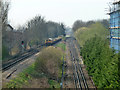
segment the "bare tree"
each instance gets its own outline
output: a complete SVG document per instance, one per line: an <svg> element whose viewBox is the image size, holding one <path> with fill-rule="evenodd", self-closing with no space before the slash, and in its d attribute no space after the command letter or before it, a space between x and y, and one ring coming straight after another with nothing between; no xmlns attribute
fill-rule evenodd
<svg viewBox="0 0 120 90"><path fill-rule="evenodd" d="M2 3L2 29L5 30L6 30L7 21L8 17L9 4L9 2L4 2L6 3Z"/></svg>
<svg viewBox="0 0 120 90"><path fill-rule="evenodd" d="M6 37L6 33L7 23L8 16L9 4L8 2L3 3L4 2L0 2L2 3L1 7L1 10L2 14L1 12L2 24L2 36L3 34L2 38L4 39Z"/></svg>
<svg viewBox="0 0 120 90"><path fill-rule="evenodd" d="M74 32L78 29L82 27L89 27L91 25L96 23L97 22L101 23L102 24L107 28L109 28L109 20L105 19L101 20L99 20L93 21L93 20L85 22L81 20L78 20L74 22L72 29Z"/></svg>
<svg viewBox="0 0 120 90"><path fill-rule="evenodd" d="M85 27L86 25L86 23L81 20L78 20L74 22L72 30L75 31L79 28L81 27Z"/></svg>
<svg viewBox="0 0 120 90"><path fill-rule="evenodd" d="M31 45L35 44L33 45L37 44L35 45L39 44L44 43L44 41L45 39L58 37L60 35L64 35L65 33L65 27L62 23L58 23L50 21L46 22L44 18L45 17L39 16L37 16L28 22L26 30L24 32L24 41L26 41L26 43L30 45L33 44Z"/></svg>

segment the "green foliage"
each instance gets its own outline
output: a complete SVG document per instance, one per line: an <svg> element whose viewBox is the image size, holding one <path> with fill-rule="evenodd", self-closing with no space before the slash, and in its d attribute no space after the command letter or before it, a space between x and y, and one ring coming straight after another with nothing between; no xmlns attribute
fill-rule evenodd
<svg viewBox="0 0 120 90"><path fill-rule="evenodd" d="M3 44L2 49L2 60L8 57L9 56L9 52L7 48L7 46L6 48Z"/></svg>
<svg viewBox="0 0 120 90"><path fill-rule="evenodd" d="M98 36L102 38L102 39L106 39L109 34L109 31L100 23L94 23L96 24L92 24L92 25L88 27L84 27L80 28L75 32L75 36L77 40L81 47L85 44L85 42L91 38L92 38L97 35Z"/></svg>
<svg viewBox="0 0 120 90"><path fill-rule="evenodd" d="M53 86L56 88L60 88L60 84L57 82L53 80L48 80L49 85L50 83L50 88L53 88Z"/></svg>
<svg viewBox="0 0 120 90"><path fill-rule="evenodd" d="M21 88L25 85L29 85L29 82L28 81L34 78L40 78L45 77L47 76L43 73L40 73L35 70L35 64L33 64L30 66L22 72L15 78L11 80L7 83L6 82L6 86L3 87L6 88ZM55 84L56 86L57 88L57 84Z"/></svg>
<svg viewBox="0 0 120 90"><path fill-rule="evenodd" d="M93 20L85 22L81 20L76 20L73 25L72 29L74 32L78 29L82 27L87 27L91 26L91 25L96 23L97 22L101 23L104 27L108 29L109 27L109 20L105 19L102 20L92 21Z"/></svg>
<svg viewBox="0 0 120 90"><path fill-rule="evenodd" d="M19 74L16 78L12 79L11 81L6 84L6 88L21 88L22 86L22 85L26 84L27 85L28 84L28 80L31 79L31 78L30 74L31 75L35 72L34 68L34 64L32 65Z"/></svg>
<svg viewBox="0 0 120 90"><path fill-rule="evenodd" d="M27 81L33 78L41 78L46 76L42 73L38 73L35 69L35 65L33 64L30 66L22 72L15 78L11 80L11 81L7 83L5 87L8 88L22 88L23 85L27 85L30 83Z"/></svg>
<svg viewBox="0 0 120 90"><path fill-rule="evenodd" d="M41 52L41 53L37 59L35 63L35 64L32 65L26 69L15 78L13 79L8 83L7 83L5 87L8 88L22 88L23 85L27 85L30 83L27 81L33 78L39 78L46 77L47 75L48 79L50 77L55 77L55 79L57 80L56 78L58 78L58 79L62 77L61 76L62 69L61 69L63 57L62 59L62 51L59 50L53 47L49 47L47 48ZM53 84L55 88L59 88L60 86L58 82L51 80L50 81L49 79L48 83L49 83L51 88L52 88Z"/></svg>
<svg viewBox="0 0 120 90"><path fill-rule="evenodd" d="M55 46L62 48L65 52L66 48L66 44L62 43L60 43Z"/></svg>
<svg viewBox="0 0 120 90"><path fill-rule="evenodd" d="M40 54L35 63L35 70L40 73L45 73L45 74L49 76L47 77L54 77L56 79L60 77L58 77L59 75L60 69L62 61L61 60L62 55L62 51L58 50L58 49L51 46L52 47L49 47L43 50Z"/></svg>
<svg viewBox="0 0 120 90"><path fill-rule="evenodd" d="M96 23L94 24L93 24L88 27L83 27L78 29L75 33L75 37L77 38L78 42L82 48L80 52L84 60L84 64L87 66L88 74L93 77L93 80L95 84L98 88L120 88L120 74L118 73L119 71L120 65L120 61L119 63L118 58L120 58L120 53L118 54L116 54L114 50L110 48L109 47L109 40L107 38L109 35L109 31L100 23ZM102 23L107 23L107 21L103 21Z"/></svg>
<svg viewBox="0 0 120 90"><path fill-rule="evenodd" d="M93 38L90 38L92 39L86 41L82 49L81 50L81 55L83 56L85 65L87 66L88 73L92 76L95 84L96 86L97 84L98 88L117 88L119 87L120 89L120 76L118 74L118 54L115 54L115 52L113 52L113 50L109 48L109 45L107 40L103 40L103 39L97 36Z"/></svg>
<svg viewBox="0 0 120 90"><path fill-rule="evenodd" d="M66 40L66 37L64 36L63 35L62 40Z"/></svg>

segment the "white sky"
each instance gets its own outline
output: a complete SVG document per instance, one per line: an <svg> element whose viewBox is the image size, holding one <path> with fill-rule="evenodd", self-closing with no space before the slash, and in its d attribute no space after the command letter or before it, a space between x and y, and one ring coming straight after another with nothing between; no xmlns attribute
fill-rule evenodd
<svg viewBox="0 0 120 90"><path fill-rule="evenodd" d="M105 14L108 13L104 9L108 7L108 4L106 4L112 0L11 0L11 3L8 18L9 23L15 28L20 25L22 25L26 23L27 21L31 19L37 15L42 15L47 21L50 20L57 22L62 22L66 25L72 27L73 23L77 20L79 19L84 21L93 20L104 19L108 19L109 17L109 16Z"/></svg>

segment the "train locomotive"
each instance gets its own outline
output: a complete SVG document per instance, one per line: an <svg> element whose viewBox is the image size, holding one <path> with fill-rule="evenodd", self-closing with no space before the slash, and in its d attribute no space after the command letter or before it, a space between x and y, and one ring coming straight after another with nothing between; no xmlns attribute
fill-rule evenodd
<svg viewBox="0 0 120 90"><path fill-rule="evenodd" d="M50 38L46 40L45 39L45 44L46 46L50 46L62 40L62 36L60 36L56 38Z"/></svg>

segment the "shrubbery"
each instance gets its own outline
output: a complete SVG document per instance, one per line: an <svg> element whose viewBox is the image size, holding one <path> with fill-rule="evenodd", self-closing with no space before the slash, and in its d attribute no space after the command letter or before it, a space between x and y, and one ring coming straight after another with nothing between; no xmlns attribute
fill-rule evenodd
<svg viewBox="0 0 120 90"><path fill-rule="evenodd" d="M48 83L50 84L50 88L52 88L54 86L56 88L60 88L60 86L58 82L57 83L58 79L60 82L61 78L62 66L63 55L63 51L54 47L50 46L50 47L44 49L40 52L39 56L35 62L36 63L34 63L22 72L20 74L19 73L17 77L11 80L9 81L11 82L9 82L2 87L7 88L23 88L30 87L31 83L29 81L36 79L43 78L43 77L48 78Z"/></svg>
<svg viewBox="0 0 120 90"><path fill-rule="evenodd" d="M61 51L58 49L53 47L49 47L45 49L40 53L40 54L35 63L35 67L36 71L38 71L40 73L45 73L45 74L49 76L47 77L53 78L54 76L54 79L58 79L60 77L57 77L61 75L59 75L61 71L60 67L61 69L62 59L61 61L62 55L62 51Z"/></svg>
<svg viewBox="0 0 120 90"><path fill-rule="evenodd" d="M100 88L106 87L107 88L115 88L120 87L120 77L118 75L118 54L115 54L112 49L110 49L108 44L107 41L105 41L100 38L96 36L96 37L93 38L87 41L86 42L82 49L81 50L81 55L83 56L85 65L87 66L88 73L92 76L95 84Z"/></svg>
<svg viewBox="0 0 120 90"><path fill-rule="evenodd" d="M120 87L120 76L119 72L120 66L120 62L118 60L118 56L120 59L120 53L118 54L115 53L115 50L111 49L109 46L109 40L107 38L109 35L109 31L101 24L99 22L88 27L84 27L79 29L75 32L75 35L79 43L82 48L81 50L81 54L84 60L84 64L88 67L87 68L89 75L93 77L93 80L96 86L98 86L98 88L115 88Z"/></svg>
<svg viewBox="0 0 120 90"><path fill-rule="evenodd" d="M62 48L65 52L66 48L66 45L63 43L59 43L61 44L57 44L56 46Z"/></svg>
<svg viewBox="0 0 120 90"><path fill-rule="evenodd" d="M106 39L107 37L108 35L109 37L109 30L104 27L101 23L94 23L96 24L92 24L92 25L88 27L84 27L80 28L75 32L75 36L77 40L81 47L85 44L85 42L91 38L92 38L96 35L102 38L102 39Z"/></svg>

